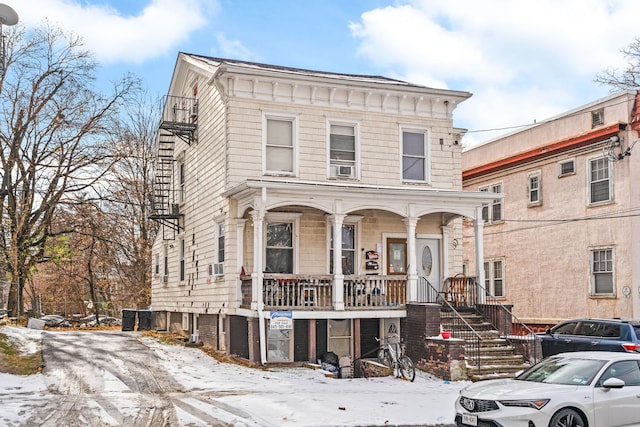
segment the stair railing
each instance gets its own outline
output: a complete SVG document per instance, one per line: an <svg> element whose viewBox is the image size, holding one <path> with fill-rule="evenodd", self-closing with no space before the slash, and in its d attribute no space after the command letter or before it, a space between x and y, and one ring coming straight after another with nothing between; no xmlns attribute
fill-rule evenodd
<svg viewBox="0 0 640 427"><path fill-rule="evenodd" d="M493 317L492 326L502 334L506 341L513 346L518 347L518 345L513 338L514 337L511 333L514 324L528 333L521 338L528 340L529 351L520 351L525 359L532 365L542 360L540 341L540 337L516 316L493 295L482 286L478 284L478 290L485 295L485 303L476 307L487 321L487 317ZM506 316L504 317L506 325L495 324L503 322L495 322L495 319L502 317L495 313L491 316L487 316L490 307L496 307L499 312Z"/></svg>
<svg viewBox="0 0 640 427"><path fill-rule="evenodd" d="M472 327L456 309L444 296L442 292L438 291L425 277L419 277L419 288L424 289L424 294L431 303L437 303L442 305L446 311L452 313L451 317L447 318L447 323L450 328L451 336L453 338L461 339L465 341L465 358L471 361L480 373L481 366L480 351L482 336Z"/></svg>

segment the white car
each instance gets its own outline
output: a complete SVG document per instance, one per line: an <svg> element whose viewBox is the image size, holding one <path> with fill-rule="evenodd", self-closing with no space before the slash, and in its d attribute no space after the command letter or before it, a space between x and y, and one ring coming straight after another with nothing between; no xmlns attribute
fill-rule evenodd
<svg viewBox="0 0 640 427"><path fill-rule="evenodd" d="M457 426L508 427L595 427L640 426L640 354L632 353L594 351L565 353L549 357L512 379L485 380L472 384L461 390L460 395L455 404Z"/></svg>

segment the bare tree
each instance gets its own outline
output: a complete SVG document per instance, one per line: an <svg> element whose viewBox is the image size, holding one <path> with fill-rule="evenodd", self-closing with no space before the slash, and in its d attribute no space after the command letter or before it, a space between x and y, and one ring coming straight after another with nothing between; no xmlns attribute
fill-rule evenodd
<svg viewBox="0 0 640 427"><path fill-rule="evenodd" d="M640 87L640 38L637 38L626 48L620 51L627 60L627 65L626 69L622 70L610 67L601 72L596 74L594 81L604 85L610 86L612 91L628 89L636 89Z"/></svg>
<svg viewBox="0 0 640 427"><path fill-rule="evenodd" d="M7 36L6 72L0 79L0 160L4 171L0 196L0 238L2 242L0 249L11 278L8 307L15 316L23 310L23 285L30 275L35 264L43 258L47 239L51 236L50 225L57 208L76 193L89 191L109 170L115 159L110 148L110 135L120 108L137 88L139 82L129 75L113 85L111 94L103 94L94 87L97 65L90 52L84 50L81 39L45 23L44 25L28 32L21 26L13 27Z"/></svg>

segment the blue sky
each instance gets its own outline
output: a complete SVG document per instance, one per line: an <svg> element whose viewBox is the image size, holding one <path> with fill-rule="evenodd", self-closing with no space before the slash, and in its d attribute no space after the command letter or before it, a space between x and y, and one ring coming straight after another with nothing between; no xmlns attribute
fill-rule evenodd
<svg viewBox="0 0 640 427"><path fill-rule="evenodd" d="M503 133L516 126L530 124L591 102L609 94L610 89L593 83L594 74L608 67L624 68L626 63L620 51L640 35L637 19L640 14L640 2L633 0L304 0L1 0L19 13L21 24L32 28L46 19L82 36L101 64L100 79L106 83L130 71L141 77L152 95L162 95L167 91L178 51L326 71L387 76L433 87L468 91L474 94L454 111L454 125L470 130L462 144L472 145ZM486 129L504 129L485 133Z"/></svg>

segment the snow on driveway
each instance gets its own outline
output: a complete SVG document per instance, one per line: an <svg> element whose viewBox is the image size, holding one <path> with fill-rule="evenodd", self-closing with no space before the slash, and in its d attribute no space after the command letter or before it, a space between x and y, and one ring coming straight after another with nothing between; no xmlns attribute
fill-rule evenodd
<svg viewBox="0 0 640 427"><path fill-rule="evenodd" d="M402 426L452 425L454 417L453 405L459 391L467 382L448 383L419 371L413 383L390 377L374 378L335 379L324 376L322 371L303 368L272 368L265 370L218 362L198 349L165 344L136 332L102 331L62 332L36 331L24 328L1 327L0 332L19 342L26 351L34 351L42 345L46 365L43 373L26 377L0 373L0 425L13 426L79 425L108 426L132 425L227 426L249 427L260 426Z"/></svg>

